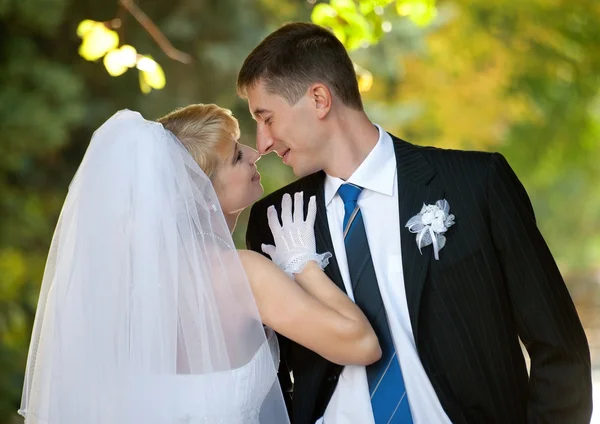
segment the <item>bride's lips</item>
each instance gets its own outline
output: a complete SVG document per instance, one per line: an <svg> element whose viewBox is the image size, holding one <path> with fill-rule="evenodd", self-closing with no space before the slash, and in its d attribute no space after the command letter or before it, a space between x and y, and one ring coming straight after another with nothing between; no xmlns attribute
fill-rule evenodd
<svg viewBox="0 0 600 424"><path fill-rule="evenodd" d="M289 157L290 149L287 149L281 156L282 160L284 164L287 164L287 161Z"/></svg>
<svg viewBox="0 0 600 424"><path fill-rule="evenodd" d="M256 170L252 178L252 180L253 182L261 179L259 178L261 177L259 172L257 171Z"/></svg>

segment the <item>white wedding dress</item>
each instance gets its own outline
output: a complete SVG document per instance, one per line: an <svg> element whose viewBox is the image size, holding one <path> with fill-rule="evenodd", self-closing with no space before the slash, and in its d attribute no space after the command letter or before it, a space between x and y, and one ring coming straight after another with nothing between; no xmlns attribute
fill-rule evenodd
<svg viewBox="0 0 600 424"><path fill-rule="evenodd" d="M84 158L70 186L52 242L44 274L29 351L20 412L27 424L283 424L290 423L277 377L279 354L275 333L263 327L255 300L211 182L178 139L156 122L147 121L138 113L125 110L114 115L95 132Z"/></svg>
<svg viewBox="0 0 600 424"><path fill-rule="evenodd" d="M157 402L161 402L161 410L177 411L177 415L167 421L176 424L206 424L210 423L243 424L258 424L261 405L273 388L279 390L278 385L274 385L276 376L273 372L273 362L278 368L279 358L279 349L276 335L271 329L267 329L267 340L248 364L234 370L204 375L181 375L158 379L152 383L146 385L148 392L141 391L136 383L135 396L141 396L146 399L158 396Z"/></svg>

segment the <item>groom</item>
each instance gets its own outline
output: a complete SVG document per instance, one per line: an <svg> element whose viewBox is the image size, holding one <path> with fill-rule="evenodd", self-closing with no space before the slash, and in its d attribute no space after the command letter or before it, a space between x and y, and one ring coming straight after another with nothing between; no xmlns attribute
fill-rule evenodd
<svg viewBox="0 0 600 424"><path fill-rule="evenodd" d="M253 205L247 232L247 247L260 252L262 243L273 243L266 212L270 205L280 206L282 194L303 191L305 200L316 194L318 210L315 228L318 251L335 254L325 271L363 310L379 336L383 359L367 367L337 365L290 341L280 338L282 349L280 376L293 424L399 423L589 423L591 412L591 376L588 344L574 305L552 256L539 231L528 195L502 154L447 150L411 145L372 123L364 112L352 63L343 46L329 31L308 23L291 23L270 34L246 59L238 76L238 92L248 100L250 110L257 123L257 145L261 154L276 152L300 179ZM522 340L531 358L530 376L518 341Z"/></svg>

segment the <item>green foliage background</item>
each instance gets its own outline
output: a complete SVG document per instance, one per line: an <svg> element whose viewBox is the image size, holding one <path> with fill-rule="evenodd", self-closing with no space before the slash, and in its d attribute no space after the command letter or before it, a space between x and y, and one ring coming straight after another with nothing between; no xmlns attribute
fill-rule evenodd
<svg viewBox="0 0 600 424"><path fill-rule="evenodd" d="M117 14L118 5L96 0L0 0L0 423L11 423L18 407L28 344L46 254L66 190L95 128L120 108L140 110L149 120L188 103L215 103L232 109L241 122L244 143L254 145L254 128L245 103L235 96L235 77L244 57L268 33L286 21L316 19L343 34L354 61L373 75L373 86L364 94L367 111L373 120L400 137L416 143L446 147L501 151L506 155L531 196L541 228L567 281L594 347L598 345L600 289L600 96L600 3L594 0L514 0L362 1L343 0L313 3L289 0L178 0L138 3L176 47L194 56L194 64L186 65L170 61L132 17L126 18L121 34L124 41L158 60L166 71L167 87L147 95L140 93L135 71L116 78L109 77L101 63L85 62L78 54L77 23L86 18L107 22ZM292 173L275 158L267 156L258 163L267 193L294 179ZM234 236L242 247L246 221L244 214ZM400 17L397 12L403 5L412 15ZM338 15L328 19L327 8L336 8ZM384 7L381 15L373 6Z"/></svg>

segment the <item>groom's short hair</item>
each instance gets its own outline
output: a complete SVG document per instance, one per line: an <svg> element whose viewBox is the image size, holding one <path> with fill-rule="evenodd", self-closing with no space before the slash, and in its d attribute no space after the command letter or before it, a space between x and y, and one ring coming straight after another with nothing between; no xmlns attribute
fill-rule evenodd
<svg viewBox="0 0 600 424"><path fill-rule="evenodd" d="M317 82L326 84L333 94L347 106L359 110L364 110L353 65L342 43L327 29L311 23L296 22L284 25L266 37L249 55L245 60L238 75L237 85L238 95L247 99L247 89L260 81L265 83L267 91L282 96L288 103L293 105L303 96L310 85Z"/></svg>

